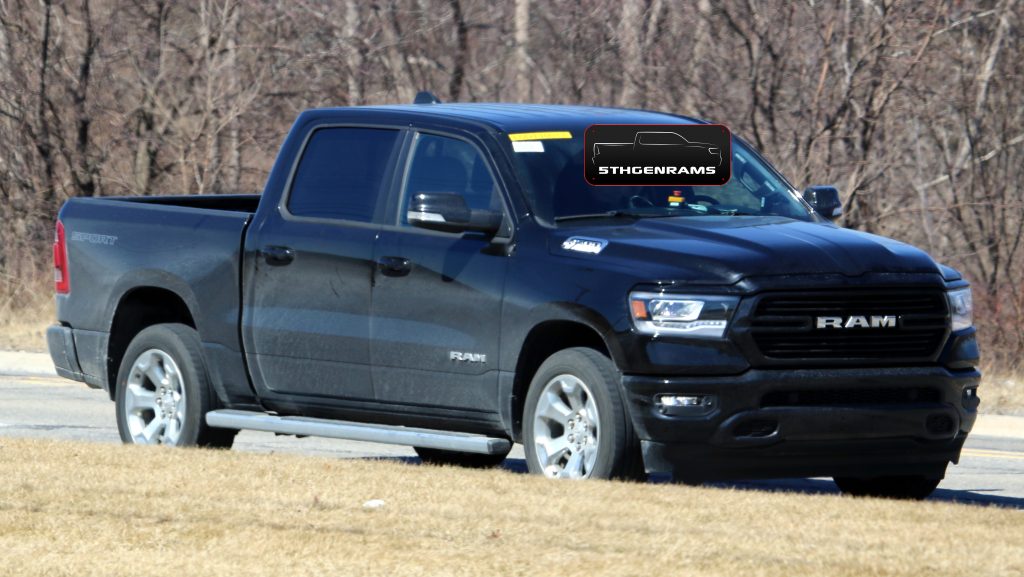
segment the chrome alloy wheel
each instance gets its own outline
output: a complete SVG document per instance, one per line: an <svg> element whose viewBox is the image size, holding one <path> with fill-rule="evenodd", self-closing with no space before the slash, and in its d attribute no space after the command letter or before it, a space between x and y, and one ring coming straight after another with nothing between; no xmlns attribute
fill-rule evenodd
<svg viewBox="0 0 1024 577"><path fill-rule="evenodd" d="M124 415L132 441L137 444L158 444L175 445L179 442L186 414L187 402L182 374L172 357L160 349L149 349L138 356L134 362L126 383Z"/></svg>
<svg viewBox="0 0 1024 577"><path fill-rule="evenodd" d="M598 456L599 442L599 415L596 401L591 391L583 381L571 374L561 374L551 379L544 387L537 402L533 425L535 454L545 475L554 478L588 478L593 470Z"/></svg>

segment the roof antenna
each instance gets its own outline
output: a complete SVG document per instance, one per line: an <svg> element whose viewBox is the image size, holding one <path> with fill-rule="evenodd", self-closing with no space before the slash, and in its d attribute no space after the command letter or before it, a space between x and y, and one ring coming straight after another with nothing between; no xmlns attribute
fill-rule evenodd
<svg viewBox="0 0 1024 577"><path fill-rule="evenodd" d="M413 104L440 104L441 100L435 95L432 92L423 90L417 93L414 99Z"/></svg>

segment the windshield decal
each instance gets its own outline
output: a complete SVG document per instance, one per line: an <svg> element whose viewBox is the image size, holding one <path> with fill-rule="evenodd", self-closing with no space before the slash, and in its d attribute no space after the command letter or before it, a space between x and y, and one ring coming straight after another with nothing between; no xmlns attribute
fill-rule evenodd
<svg viewBox="0 0 1024 577"><path fill-rule="evenodd" d="M556 140L572 139L572 134L568 131L543 131L541 132L535 132L513 133L509 133L509 139L514 142L521 141Z"/></svg>
<svg viewBox="0 0 1024 577"><path fill-rule="evenodd" d="M705 124L653 125L627 125L595 124L586 129L584 137L584 177L590 185L598 186L721 186L731 178L731 134L726 126Z"/></svg>
<svg viewBox="0 0 1024 577"><path fill-rule="evenodd" d="M513 141L512 143L513 151L519 153L540 153L544 152L543 142L533 140L535 141Z"/></svg>

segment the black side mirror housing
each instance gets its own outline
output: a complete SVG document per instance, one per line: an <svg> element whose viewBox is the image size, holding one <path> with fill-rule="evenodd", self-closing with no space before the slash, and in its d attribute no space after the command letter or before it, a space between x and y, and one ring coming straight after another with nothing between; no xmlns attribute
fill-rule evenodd
<svg viewBox="0 0 1024 577"><path fill-rule="evenodd" d="M842 204L838 190L836 187L828 185L814 185L806 188L803 193L803 199L810 204L816 213L830 221L834 221L843 215Z"/></svg>
<svg viewBox="0 0 1024 577"><path fill-rule="evenodd" d="M491 236L498 232L503 218L501 213L487 210L474 210L469 208L463 196L454 193L420 192L413 195L407 213L407 220L412 226L446 232L479 232Z"/></svg>

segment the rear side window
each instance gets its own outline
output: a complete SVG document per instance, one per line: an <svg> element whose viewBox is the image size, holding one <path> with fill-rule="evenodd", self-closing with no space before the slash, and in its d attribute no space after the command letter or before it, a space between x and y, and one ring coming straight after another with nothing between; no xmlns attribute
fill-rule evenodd
<svg viewBox="0 0 1024 577"><path fill-rule="evenodd" d="M295 216L326 218L372 223L399 135L399 130L364 128L323 128L315 131L309 139L298 166L287 203L288 211Z"/></svg>
<svg viewBox="0 0 1024 577"><path fill-rule="evenodd" d="M675 133L669 132L647 132L645 133L640 133L640 144L647 144L659 145L664 144L676 144L680 145L686 143L685 139L681 136Z"/></svg>

